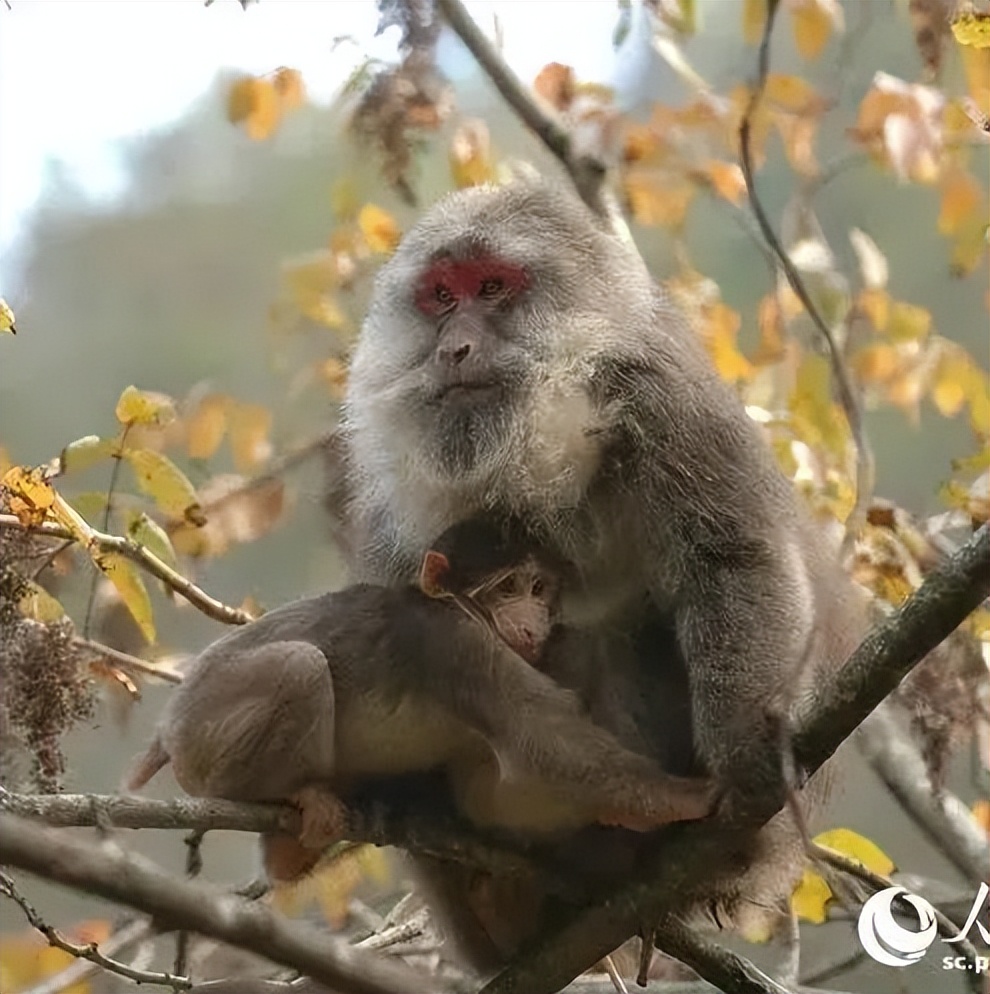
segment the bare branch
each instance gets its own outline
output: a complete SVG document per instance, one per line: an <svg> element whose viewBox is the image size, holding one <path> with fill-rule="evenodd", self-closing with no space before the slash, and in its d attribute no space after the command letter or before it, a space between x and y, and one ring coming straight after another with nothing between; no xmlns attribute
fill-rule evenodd
<svg viewBox="0 0 990 994"><path fill-rule="evenodd" d="M253 620L250 614L240 609L231 607L214 598L165 563L143 546L126 537L116 536L88 528L85 544L70 530L52 522L45 522L39 525L23 525L15 515L0 514L0 528L16 528L40 535L63 540L71 540L107 552L123 555L141 566L209 617L226 624L246 624Z"/></svg>
<svg viewBox="0 0 990 994"><path fill-rule="evenodd" d="M860 400L841 351L830 328L815 304L800 274L781 243L770 222L756 189L751 153L751 133L753 116L764 92L769 72L769 47L779 0L768 0L767 15L758 55L758 79L739 127L741 163L749 199L761 232L776 256L791 287L826 343L839 400L847 419L856 449L856 496L854 506L847 520L844 547L848 548L865 521L867 509L873 492L875 471L873 454L865 433Z"/></svg>
<svg viewBox="0 0 990 994"><path fill-rule="evenodd" d="M172 670L158 667L153 663L123 652L105 644L81 637L73 638L75 644L99 656L107 658L122 669L130 672L134 672L153 677L172 684L178 684L182 682L182 675Z"/></svg>
<svg viewBox="0 0 990 994"><path fill-rule="evenodd" d="M41 933L52 946L68 953L77 959L86 960L107 971L134 981L139 984L144 983L156 984L170 987L174 990L187 990L193 985L188 978L171 974L137 970L102 953L96 943L80 944L69 941L56 929L47 923L38 912L19 891L14 882L7 874L0 872L0 892L11 899L20 907L31 926Z"/></svg>
<svg viewBox="0 0 990 994"><path fill-rule="evenodd" d="M613 215L603 195L603 186L606 170L604 164L591 156L575 156L570 133L561 123L542 109L505 62L500 53L479 28L459 0L437 0L437 6L446 21L477 61L502 96L527 127L534 132L547 148L561 163L569 174L581 198L592 211L610 223L614 223Z"/></svg>
<svg viewBox="0 0 990 994"><path fill-rule="evenodd" d="M925 764L915 747L897 725L889 705L879 707L860 727L854 737L860 752L887 786L897 803L922 830L933 845L969 880L990 880L990 849L987 844L987 836L965 804L949 791L933 792Z"/></svg>
<svg viewBox="0 0 990 994"><path fill-rule="evenodd" d="M437 981L399 963L352 947L342 940L298 923L291 923L259 904L245 901L197 882L176 880L146 859L115 846L96 846L6 813L0 813L0 857L7 865L19 867L44 878L141 910L171 927L180 926L260 954L274 962L299 970L315 980L355 994L388 994L438 991Z"/></svg>

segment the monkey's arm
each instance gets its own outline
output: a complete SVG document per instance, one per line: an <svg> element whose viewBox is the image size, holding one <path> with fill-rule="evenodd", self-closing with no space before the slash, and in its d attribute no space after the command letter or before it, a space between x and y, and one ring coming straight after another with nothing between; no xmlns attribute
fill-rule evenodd
<svg viewBox="0 0 990 994"><path fill-rule="evenodd" d="M483 735L497 756L502 777L532 781L571 798L573 803L592 812L591 820L644 830L675 821L702 818L711 810L713 792L709 780L685 778L665 774L654 762L623 747L611 733L593 723L583 711L576 696L524 661L521 657L469 620L460 620L462 659L470 659L470 668L449 685L455 698L449 703L458 715Z"/></svg>

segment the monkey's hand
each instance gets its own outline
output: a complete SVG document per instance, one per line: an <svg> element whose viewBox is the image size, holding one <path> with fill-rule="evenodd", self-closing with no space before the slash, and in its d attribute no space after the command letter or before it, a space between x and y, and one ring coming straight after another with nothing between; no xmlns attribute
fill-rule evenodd
<svg viewBox="0 0 990 994"><path fill-rule="evenodd" d="M701 819L711 814L716 802L716 787L712 780L704 778L686 778L663 774L647 791L638 785L629 785L627 799L617 798L616 803L600 810L596 819L600 824L623 827L636 832L650 831L674 822Z"/></svg>
<svg viewBox="0 0 990 994"><path fill-rule="evenodd" d="M290 796L288 801L300 809L302 825L298 840L304 848L321 850L345 837L348 824L347 809L335 794L322 785L307 785Z"/></svg>

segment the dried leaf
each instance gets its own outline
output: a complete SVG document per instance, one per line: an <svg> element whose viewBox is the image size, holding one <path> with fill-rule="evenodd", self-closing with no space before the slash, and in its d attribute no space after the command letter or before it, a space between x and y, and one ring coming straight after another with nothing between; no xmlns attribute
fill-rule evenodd
<svg viewBox="0 0 990 994"><path fill-rule="evenodd" d="M285 67L280 67L275 71L272 82L273 87L279 99L283 111L290 111L296 109L304 104L306 97L305 88L301 73L297 70Z"/></svg>
<svg viewBox="0 0 990 994"><path fill-rule="evenodd" d="M704 326L702 332L706 347L719 375L727 382L733 383L741 379L747 379L752 376L753 367L737 348L736 339L741 323L741 318L737 311L720 302L707 309Z"/></svg>
<svg viewBox="0 0 990 994"><path fill-rule="evenodd" d="M105 440L95 435L89 435L81 438L69 444L62 450L59 461L60 474L75 471L82 471L110 457L116 451L117 443L113 440Z"/></svg>
<svg viewBox="0 0 990 994"><path fill-rule="evenodd" d="M201 509L195 490L189 480L169 458L160 453L144 449L126 449L123 455L131 467L139 489L153 499L161 510L173 518L190 520L194 522L201 518Z"/></svg>
<svg viewBox="0 0 990 994"><path fill-rule="evenodd" d="M186 435L187 455L192 459L208 459L214 455L222 442L227 430L227 413L231 400L227 395L212 393L202 397L195 409L187 418Z"/></svg>
<svg viewBox="0 0 990 994"><path fill-rule="evenodd" d="M676 230L683 226L689 207L697 192L695 185L684 179L670 175L663 176L627 175L625 179L625 190L633 218L641 224L662 226Z"/></svg>
<svg viewBox="0 0 990 994"><path fill-rule="evenodd" d="M0 333L8 333L16 336L15 318L14 312L3 298L0 298Z"/></svg>
<svg viewBox="0 0 990 994"><path fill-rule="evenodd" d="M739 204L746 195L746 184L741 168L738 164L714 160L710 160L701 167L701 171L711 184L717 194L733 204Z"/></svg>
<svg viewBox="0 0 990 994"><path fill-rule="evenodd" d="M758 310L759 345L752 361L755 365L768 365L780 361L785 353L786 332L780 306L774 295L766 295L761 299Z"/></svg>
<svg viewBox="0 0 990 994"><path fill-rule="evenodd" d="M933 80L939 73L942 66L945 42L950 31L949 18L951 0L910 0L909 7L910 19L915 42L925 68L926 79Z"/></svg>
<svg viewBox="0 0 990 994"><path fill-rule="evenodd" d="M12 466L0 480L0 485L11 492L10 510L22 524L28 526L37 525L44 521L55 500L55 493L49 482L46 471L42 468L30 468L22 466Z"/></svg>
<svg viewBox="0 0 990 994"><path fill-rule="evenodd" d="M95 563L111 582L127 607L141 632L149 643L154 643L156 636L153 614L148 594L137 568L128 560L119 554L94 552L93 559Z"/></svg>
<svg viewBox="0 0 990 994"><path fill-rule="evenodd" d="M125 426L136 425L147 425L162 426L173 422L177 416L172 399L161 393L142 391L133 386L129 386L122 392L115 409L115 414L119 422Z"/></svg>
<svg viewBox="0 0 990 994"><path fill-rule="evenodd" d="M574 70L568 66L555 62L547 65L540 71L533 83L533 88L537 94L545 100L558 111L566 111L574 100L576 83Z"/></svg>
<svg viewBox="0 0 990 994"><path fill-rule="evenodd" d="M401 237L401 232L394 218L386 211L374 204L369 203L364 205L358 213L358 224L362 234L368 246L372 251L384 254L391 254L398 244Z"/></svg>
<svg viewBox="0 0 990 994"><path fill-rule="evenodd" d="M953 20L951 24L951 30L957 41L962 45L985 49L990 47L990 13L970 9L961 12Z"/></svg>
<svg viewBox="0 0 990 994"><path fill-rule="evenodd" d="M983 189L973 176L962 168L956 167L946 170L941 183L941 202L938 220L938 230L945 235L953 235L959 232L966 222L980 209L984 199Z"/></svg>
<svg viewBox="0 0 990 994"><path fill-rule="evenodd" d="M482 120L471 120L464 122L455 134L451 142L449 157L451 174L455 184L459 188L480 185L492 181L495 176L495 168L491 156L490 138L487 127Z"/></svg>
<svg viewBox="0 0 990 994"><path fill-rule="evenodd" d="M229 415L230 442L236 468L242 473L247 472L266 462L271 457L272 447L269 437L272 421L272 414L266 407L257 404L239 403L231 407Z"/></svg>

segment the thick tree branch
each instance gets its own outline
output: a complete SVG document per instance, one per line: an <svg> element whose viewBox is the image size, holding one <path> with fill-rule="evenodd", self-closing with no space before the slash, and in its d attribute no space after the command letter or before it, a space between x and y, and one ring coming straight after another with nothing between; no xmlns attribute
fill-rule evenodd
<svg viewBox="0 0 990 994"><path fill-rule="evenodd" d="M602 192L606 171L603 163L592 157L575 155L570 133L565 127L542 109L508 66L498 51L476 24L459 0L437 0L437 6L446 21L468 49L502 96L526 126L536 134L546 147L562 164L569 174L581 198L592 211L610 223L615 221Z"/></svg>
<svg viewBox="0 0 990 994"><path fill-rule="evenodd" d="M830 328L815 304L800 274L775 232L756 190L751 151L751 134L753 115L763 96L769 72L770 41L780 0L767 0L767 16L758 54L758 79L739 127L741 165L751 206L763 236L777 258L788 282L826 343L839 400L847 419L856 449L856 496L854 506L847 520L844 547L848 548L865 521L874 485L874 458L864 429L861 404L843 355Z"/></svg>
<svg viewBox="0 0 990 994"><path fill-rule="evenodd" d="M145 859L113 845L96 846L6 813L0 813L0 861L48 879L143 911L171 928L180 926L260 954L277 963L299 970L318 981L354 994L426 994L439 990L435 980L398 963L352 947L343 941L296 922L291 924L259 903L250 903L194 881L178 881Z"/></svg>
<svg viewBox="0 0 990 994"><path fill-rule="evenodd" d="M625 941L643 921L676 921L678 913L710 892L713 879L733 873L731 854L763 823L777 813L767 799L753 798L754 819L751 825L728 825L715 822L688 823L658 832L651 856L638 881L623 887L605 903L576 914L487 985L483 994L551 994ZM829 687L824 688L820 704L794 739L795 756L813 772L833 753L852 730L904 676L990 594L990 526L985 525L957 553L930 573L918 591L871 633ZM656 944L665 950L663 929L659 931ZM728 994L748 988L725 985Z"/></svg>
<svg viewBox="0 0 990 994"><path fill-rule="evenodd" d="M141 566L209 617L228 624L245 624L253 620L250 614L240 609L231 607L214 598L165 563L146 548L128 538L104 533L87 527L85 543L71 530L53 522L45 522L39 525L25 525L14 515L0 513L0 528L15 528L28 531L33 534L77 542L105 553L116 553L124 556Z"/></svg>

